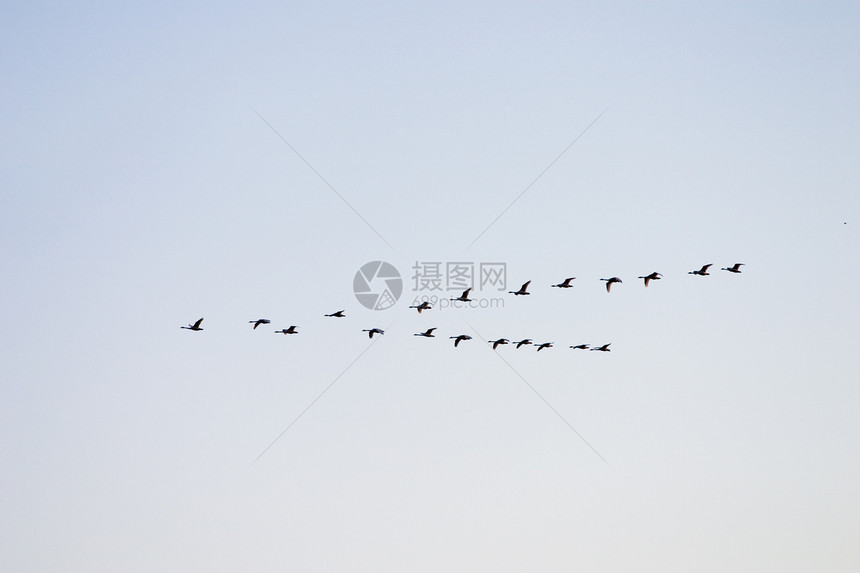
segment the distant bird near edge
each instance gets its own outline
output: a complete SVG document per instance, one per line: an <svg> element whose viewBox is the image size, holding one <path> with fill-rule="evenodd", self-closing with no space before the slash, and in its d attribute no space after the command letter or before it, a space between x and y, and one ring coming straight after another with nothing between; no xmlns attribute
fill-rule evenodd
<svg viewBox="0 0 860 573"><path fill-rule="evenodd" d="M194 323L187 326L182 326L179 328L186 329L187 329L195 331L199 331L203 330L200 326L202 322L203 318L200 318Z"/></svg>

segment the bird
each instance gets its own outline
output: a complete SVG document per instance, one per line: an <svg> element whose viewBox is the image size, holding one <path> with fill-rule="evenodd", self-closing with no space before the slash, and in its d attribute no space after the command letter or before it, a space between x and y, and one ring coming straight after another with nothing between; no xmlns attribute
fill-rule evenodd
<svg viewBox="0 0 860 573"><path fill-rule="evenodd" d="M607 347L609 347L611 343L607 343L599 347L596 347L590 348L590 351L601 351L608 352L612 351Z"/></svg>
<svg viewBox="0 0 860 573"><path fill-rule="evenodd" d="M660 280L662 274L655 271L648 275L644 276L637 277L644 280L645 287L648 287L650 280Z"/></svg>
<svg viewBox="0 0 860 573"><path fill-rule="evenodd" d="M256 319L258 320L253 320L248 322L254 324L253 329L256 329L259 325L264 324L269 324L271 321L268 319Z"/></svg>
<svg viewBox="0 0 860 573"><path fill-rule="evenodd" d="M518 350L521 346L525 345L529 345L532 344L532 339L524 339L516 343L516 347Z"/></svg>
<svg viewBox="0 0 860 573"><path fill-rule="evenodd" d="M340 310L338 311L330 314L326 314L323 316L328 317L335 317L340 318L345 317L345 312L344 310Z"/></svg>
<svg viewBox="0 0 860 573"><path fill-rule="evenodd" d="M297 326L293 325L292 325L288 328L287 328L277 331L275 331L275 333L288 335L286 334L298 334L297 329L296 331Z"/></svg>
<svg viewBox="0 0 860 573"><path fill-rule="evenodd" d="M374 328L370 329L365 329L361 330L364 332L368 332L368 336L372 339L374 334L377 334L384 335L384 331L378 328Z"/></svg>
<svg viewBox="0 0 860 573"><path fill-rule="evenodd" d="M435 336L432 331L436 330L436 327L435 327L427 329L425 332L419 333L415 333L414 336L431 337L435 337Z"/></svg>
<svg viewBox="0 0 860 573"><path fill-rule="evenodd" d="M708 270L712 265L713 264L707 264L701 267L701 269L688 272L688 274L690 274L702 276L707 276L709 275Z"/></svg>
<svg viewBox="0 0 860 573"><path fill-rule="evenodd" d="M611 288L612 283L623 283L623 282L620 278L616 277L612 277L608 279L601 279L599 280L606 281L606 289L607 293L609 293Z"/></svg>
<svg viewBox="0 0 860 573"><path fill-rule="evenodd" d="M562 282L558 284L551 285L552 287L563 288L570 288L573 286L571 283L572 280L575 280L575 277L570 277L568 278L567 278Z"/></svg>
<svg viewBox="0 0 860 573"><path fill-rule="evenodd" d="M526 282L525 282L518 291L509 291L509 293L517 295L530 295L530 293L526 291L531 281L530 280Z"/></svg>
<svg viewBox="0 0 860 573"><path fill-rule="evenodd" d="M411 308L417 309L417 310L419 314L424 310L431 309L432 307L428 301L424 301L419 304L420 305L413 305L408 307Z"/></svg>
<svg viewBox="0 0 860 573"><path fill-rule="evenodd" d="M461 334L461 335L449 337L450 339L454 339L454 347L456 348L461 341L466 340L470 340L473 338L470 336Z"/></svg>
<svg viewBox="0 0 860 573"><path fill-rule="evenodd" d="M537 345L537 350L538 352L543 349L545 348L549 348L553 347L553 343L551 342L547 342L543 343L539 344L541 345Z"/></svg>
<svg viewBox="0 0 860 573"><path fill-rule="evenodd" d="M589 349L589 345L587 344L577 344L579 345L574 345L570 346L570 348L575 349L579 349L584 350Z"/></svg>
<svg viewBox="0 0 860 573"><path fill-rule="evenodd" d="M200 318L194 323L187 326L182 326L179 328L186 329L187 329L195 331L199 331L203 330L200 326L202 322L203 318Z"/></svg>
<svg viewBox="0 0 860 573"><path fill-rule="evenodd" d="M509 344L509 340L505 338L500 338L500 339L488 341L489 342L493 344L493 350L496 350L499 345Z"/></svg>
<svg viewBox="0 0 860 573"><path fill-rule="evenodd" d="M721 268L721 270L730 271L728 272L737 273L741 273L740 266L744 266L744 264L742 263L736 263L731 267L725 268Z"/></svg>
<svg viewBox="0 0 860 573"><path fill-rule="evenodd" d="M465 302L469 302L473 300L468 298L469 294L472 289L472 287L468 288L464 291L463 292L460 297L454 298L449 299L452 300Z"/></svg>

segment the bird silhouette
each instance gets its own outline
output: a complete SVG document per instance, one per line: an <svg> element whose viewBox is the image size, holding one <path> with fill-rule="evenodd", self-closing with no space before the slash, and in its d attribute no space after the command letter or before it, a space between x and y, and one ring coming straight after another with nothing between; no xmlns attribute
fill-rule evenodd
<svg viewBox="0 0 860 573"><path fill-rule="evenodd" d="M552 287L563 288L570 288L573 286L571 283L572 280L575 280L575 277L570 277L568 278L567 278L562 282L558 284L551 285Z"/></svg>
<svg viewBox="0 0 860 573"><path fill-rule="evenodd" d="M612 351L607 347L609 347L611 343L607 343L599 347L594 347L589 350L594 351L602 351L607 352Z"/></svg>
<svg viewBox="0 0 860 573"><path fill-rule="evenodd" d="M496 340L488 341L489 342L493 344L493 350L496 350L499 345L509 344L509 340L505 338L501 338Z"/></svg>
<svg viewBox="0 0 860 573"><path fill-rule="evenodd" d="M200 326L202 322L203 318L200 318L194 323L187 326L182 326L179 328L186 329L195 331L199 331L203 330Z"/></svg>
<svg viewBox="0 0 860 573"><path fill-rule="evenodd" d="M338 311L330 314L326 314L323 316L328 317L334 317L341 318L345 317L345 312L344 310L340 310Z"/></svg>
<svg viewBox="0 0 860 573"><path fill-rule="evenodd" d="M276 333L288 335L286 334L298 334L297 330L295 330L299 327L292 325L288 328L287 328L277 331L274 332Z"/></svg>
<svg viewBox="0 0 860 573"><path fill-rule="evenodd" d="M576 345L570 346L570 348L575 349L579 349L584 350L589 349L589 345L587 344L580 344Z"/></svg>
<svg viewBox="0 0 860 573"><path fill-rule="evenodd" d="M264 324L269 324L271 321L268 319L256 319L258 320L253 320L248 322L254 324L253 329L256 329L259 325Z"/></svg>
<svg viewBox="0 0 860 573"><path fill-rule="evenodd" d="M525 282L518 291L509 291L510 294L521 295L529 295L530 293L526 291L531 281L530 280L526 282Z"/></svg>
<svg viewBox="0 0 860 573"><path fill-rule="evenodd" d="M469 302L473 300L468 298L469 294L472 289L472 287L468 288L464 291L463 292L460 297L455 298L451 298L450 300L466 302Z"/></svg>
<svg viewBox="0 0 860 573"><path fill-rule="evenodd" d="M421 333L415 333L414 336L431 337L436 337L433 333L434 330L436 330L436 327L432 327L434 328L430 328L425 331Z"/></svg>
<svg viewBox="0 0 860 573"><path fill-rule="evenodd" d="M411 308L417 309L417 310L419 314L424 310L431 309L432 307L428 301L424 301L419 304L420 305L413 305L408 307Z"/></svg>
<svg viewBox="0 0 860 573"><path fill-rule="evenodd" d="M612 277L608 279L599 279L602 281L606 281L606 289L607 293L609 293L611 289L612 284L617 283L623 283L623 282L620 278L616 277Z"/></svg>
<svg viewBox="0 0 860 573"><path fill-rule="evenodd" d="M728 272L737 273L741 273L740 266L744 266L744 264L742 263L736 263L731 267L725 268L721 268L721 270L730 271Z"/></svg>
<svg viewBox="0 0 860 573"><path fill-rule="evenodd" d="M471 340L473 338L470 336L461 334L461 335L449 337L450 339L454 339L454 347L456 348L461 341L467 340Z"/></svg>
<svg viewBox="0 0 860 573"><path fill-rule="evenodd" d="M640 279L644 279L644 283L645 287L648 287L650 280L660 280L662 274L655 271L648 275L644 276L639 276Z"/></svg>
<svg viewBox="0 0 860 573"><path fill-rule="evenodd" d="M538 352L542 350L542 349L554 347L552 342L546 342L544 343L539 344L541 345L537 345L537 350Z"/></svg>
<svg viewBox="0 0 860 573"><path fill-rule="evenodd" d="M708 269L713 265L711 264L707 264L701 267L701 269L688 272L688 274L690 274L702 276L708 276L709 274Z"/></svg>
<svg viewBox="0 0 860 573"><path fill-rule="evenodd" d="M516 343L516 347L518 350L521 346L525 345L529 345L532 344L532 339L524 339Z"/></svg>
<svg viewBox="0 0 860 573"><path fill-rule="evenodd" d="M384 335L384 331L378 328L374 328L370 329L365 329L361 330L364 332L368 332L368 336L372 339L374 334L377 334Z"/></svg>

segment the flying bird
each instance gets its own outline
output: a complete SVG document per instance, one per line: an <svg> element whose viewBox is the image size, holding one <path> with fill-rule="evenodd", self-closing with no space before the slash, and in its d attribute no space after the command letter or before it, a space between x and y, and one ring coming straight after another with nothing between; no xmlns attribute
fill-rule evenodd
<svg viewBox="0 0 860 573"><path fill-rule="evenodd" d="M345 312L344 310L340 310L338 311L330 314L326 314L323 316L328 317L336 317L340 318L345 317Z"/></svg>
<svg viewBox="0 0 860 573"><path fill-rule="evenodd" d="M435 327L427 329L425 332L419 333L415 333L414 336L431 337L435 337L435 336L432 331L436 330L436 327Z"/></svg>
<svg viewBox="0 0 860 573"><path fill-rule="evenodd" d="M575 277L570 277L568 278L567 278L562 282L558 284L551 285L552 287L563 288L570 288L573 286L571 283L572 280L575 280Z"/></svg>
<svg viewBox="0 0 860 573"><path fill-rule="evenodd" d="M660 280L662 274L655 271L648 275L644 276L639 276L640 279L644 279L644 283L645 287L648 287L650 280Z"/></svg>
<svg viewBox="0 0 860 573"><path fill-rule="evenodd" d="M428 301L424 301L419 304L420 305L413 305L408 307L411 308L417 309L418 313L420 314L423 310L427 310L432 308L432 307Z"/></svg>
<svg viewBox="0 0 860 573"><path fill-rule="evenodd" d="M530 293L526 291L531 281L530 280L526 282L525 282L518 291L509 291L509 293L517 295L530 295Z"/></svg>
<svg viewBox="0 0 860 573"><path fill-rule="evenodd" d="M377 334L384 335L384 331L378 328L374 328L370 329L365 329L361 330L364 332L368 332L368 336L372 339L374 334Z"/></svg>
<svg viewBox="0 0 860 573"><path fill-rule="evenodd" d="M256 319L258 320L253 320L248 322L254 324L253 329L256 329L259 325L264 324L269 324L271 321L268 319Z"/></svg>
<svg viewBox="0 0 860 573"><path fill-rule="evenodd" d="M471 340L473 338L470 336L461 334L461 335L449 337L450 339L454 339L454 347L456 348L461 341L467 340Z"/></svg>
<svg viewBox="0 0 860 573"><path fill-rule="evenodd" d="M509 344L509 340L505 338L501 338L496 340L488 341L489 342L493 344L493 350L496 350L499 345Z"/></svg>
<svg viewBox="0 0 860 573"><path fill-rule="evenodd" d="M709 274L708 269L713 265L711 264L705 264L701 269L688 272L688 274L690 274L702 276L708 276Z"/></svg>
<svg viewBox="0 0 860 573"><path fill-rule="evenodd" d="M275 331L275 333L288 335L286 334L298 334L297 329L296 331L297 326L293 325L292 325L288 328L287 328L277 331Z"/></svg>
<svg viewBox="0 0 860 573"><path fill-rule="evenodd" d="M469 294L472 289L472 287L468 288L464 291L463 292L460 297L454 298L449 299L452 300L465 302L469 302L473 300L468 298Z"/></svg>
<svg viewBox="0 0 860 573"><path fill-rule="evenodd" d="M609 293L611 288L612 283L623 283L623 282L620 278L616 277L612 277L608 279L599 279L602 281L606 281L606 289L607 293Z"/></svg>
<svg viewBox="0 0 860 573"><path fill-rule="evenodd" d="M202 322L203 318L200 318L194 323L187 326L182 326L179 328L186 329L187 329L195 331L199 331L203 330L200 326Z"/></svg>
<svg viewBox="0 0 860 573"><path fill-rule="evenodd" d="M608 352L612 351L608 348L611 344L610 342L599 347L594 347L589 350L594 351L600 351Z"/></svg>
<svg viewBox="0 0 860 573"><path fill-rule="evenodd" d="M543 343L539 344L541 345L537 345L537 350L538 352L543 349L553 347L553 343L551 342L547 342Z"/></svg>
<svg viewBox="0 0 860 573"><path fill-rule="evenodd" d="M742 263L736 263L731 267L725 268L721 268L721 270L730 271L728 272L737 273L741 273L740 266L744 266L744 264Z"/></svg>
<svg viewBox="0 0 860 573"><path fill-rule="evenodd" d="M570 346L570 348L575 349L579 349L584 350L589 349L589 345L587 344L580 344L576 345Z"/></svg>
<svg viewBox="0 0 860 573"><path fill-rule="evenodd" d="M518 350L521 346L525 345L529 345L532 344L532 339L524 339L516 343L516 347Z"/></svg>

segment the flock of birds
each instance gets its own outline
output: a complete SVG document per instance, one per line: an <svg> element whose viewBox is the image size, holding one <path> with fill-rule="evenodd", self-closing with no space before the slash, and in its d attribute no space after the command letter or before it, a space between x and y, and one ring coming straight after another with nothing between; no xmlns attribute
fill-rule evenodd
<svg viewBox="0 0 860 573"><path fill-rule="evenodd" d="M495 351L501 345L513 344L518 349L524 346L532 345L539 351L553 347L553 342L536 343L531 339L527 338L514 342L506 338L487 341ZM570 349L606 352L611 352L609 347L612 343L607 343L599 346L593 346L586 344L570 345ZM660 280L663 274L655 271L647 275L637 277L644 281L644 286L648 287L651 281ZM624 282L618 277L600 278L605 284L606 291L610 294L612 285ZM527 281L516 291L507 291L516 296L530 295L529 288L531 281ZM700 276L708 276L710 267L714 264L706 264L697 270L689 271L688 274ZM203 317L196 321L180 328L195 331L203 331L202 325ZM451 301L468 302L475 300L469 298L472 287L465 290L459 297L450 298ZM448 337L454 341L453 345L456 349L462 341L472 340L471 336L464 334ZM577 277L568 277L561 282L550 286L557 288L572 288L572 282ZM408 306L421 314L424 310L429 310L433 307L429 302L425 301L417 305ZM298 326L292 325L274 332L277 334L298 334ZM271 323L270 319L261 318L249 321L255 331L260 325L266 325ZM385 331L379 328L362 329L362 332L367 332L370 339L377 335L384 335ZM739 274L744 263L736 263L730 267L722 267L721 270ZM413 335L428 338L434 338L436 327L432 327L422 332ZM345 310L340 310L323 316L331 318L346 318Z"/></svg>

